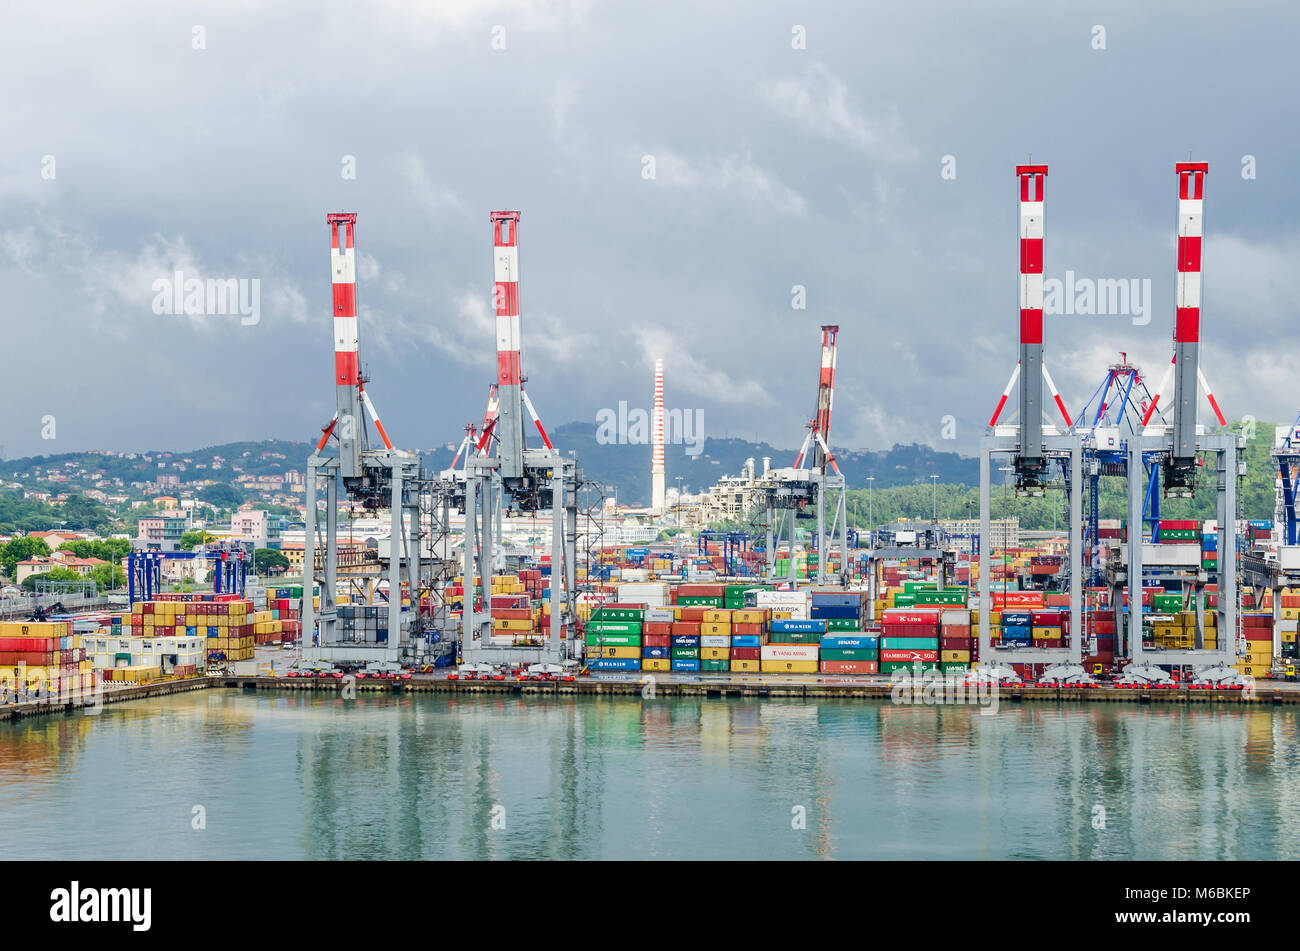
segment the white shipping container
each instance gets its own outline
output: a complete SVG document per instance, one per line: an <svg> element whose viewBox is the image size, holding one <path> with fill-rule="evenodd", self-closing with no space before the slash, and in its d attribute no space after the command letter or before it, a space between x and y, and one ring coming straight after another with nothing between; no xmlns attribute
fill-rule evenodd
<svg viewBox="0 0 1300 951"><path fill-rule="evenodd" d="M729 635L702 635L700 639L700 646L707 648L729 648L731 639Z"/></svg>
<svg viewBox="0 0 1300 951"><path fill-rule="evenodd" d="M808 601L808 595L806 591L756 591L757 602L760 607L767 607L778 606L785 607L790 605L801 604L806 605Z"/></svg>
<svg viewBox="0 0 1300 951"><path fill-rule="evenodd" d="M761 660L800 661L817 661L819 657L819 646L814 644L802 645L769 645L761 646Z"/></svg>

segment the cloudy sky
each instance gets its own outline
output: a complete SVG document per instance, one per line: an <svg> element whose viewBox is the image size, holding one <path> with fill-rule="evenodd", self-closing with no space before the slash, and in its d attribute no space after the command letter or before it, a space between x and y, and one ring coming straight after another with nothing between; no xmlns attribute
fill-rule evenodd
<svg viewBox="0 0 1300 951"><path fill-rule="evenodd" d="M918 441L971 452L1017 356L1017 162L1048 162L1046 276L1151 280L1151 317L1056 316L1047 321L1047 363L1072 410L1084 403L1119 350L1157 375L1170 356L1177 160L1207 160L1203 366L1227 414L1288 422L1300 407L1293 340L1300 247L1295 50L1300 13L1291 3L1083 3L627 2L516 0L158 3L124 1L11 6L0 39L6 120L0 143L0 278L5 284L0 442L7 456L97 448L189 448L245 438L312 438L333 412L327 211L358 212L360 351L385 428L407 449L437 446L480 418L494 370L490 209L520 209L524 366L530 394L547 422L593 421L601 407L649 405L652 358L665 357L667 406L703 409L707 432L797 446L813 407L821 323L842 326L833 443L855 449ZM258 280L259 318L156 315L154 283L180 270L186 277ZM943 416L956 417L956 441L942 440ZM806 309L791 308L793 286L806 287Z"/></svg>

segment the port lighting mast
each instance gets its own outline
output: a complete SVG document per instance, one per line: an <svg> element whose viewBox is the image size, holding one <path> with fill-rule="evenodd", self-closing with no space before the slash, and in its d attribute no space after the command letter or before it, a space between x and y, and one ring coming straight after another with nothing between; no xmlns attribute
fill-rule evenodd
<svg viewBox="0 0 1300 951"><path fill-rule="evenodd" d="M989 422L989 428L980 445L980 514L979 645L981 664L974 676L993 680L1018 679L1010 664L1051 664L1043 678L1061 682L1081 682L1087 678L1082 666L1080 617L1082 529L1082 457L1080 440L1073 432L1073 423L1045 366L1044 355L1043 286L1044 242L1044 196L1047 165L1016 165L1019 197L1019 360ZM1018 495L1042 497L1055 467L1059 467L1070 511L1069 542L1070 634L1068 647L1043 648L1023 645L994 647L991 640L991 464L994 456L1010 457ZM1048 387L1066 426L1064 432L1044 422L1043 383ZM1017 382L1019 386L1019 416L1015 422L998 422Z"/></svg>

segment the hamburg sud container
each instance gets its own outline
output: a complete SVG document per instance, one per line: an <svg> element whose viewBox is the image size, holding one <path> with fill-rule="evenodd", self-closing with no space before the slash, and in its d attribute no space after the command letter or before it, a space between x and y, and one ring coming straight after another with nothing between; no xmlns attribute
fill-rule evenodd
<svg viewBox="0 0 1300 951"><path fill-rule="evenodd" d="M882 616L882 631L880 641L880 672L887 674L903 669L938 670L940 658L940 610L937 606L887 609Z"/></svg>
<svg viewBox="0 0 1300 951"><path fill-rule="evenodd" d="M589 667L594 670L625 671L639 671L642 667L642 637L645 609L643 605L615 603L603 606L594 611L586 624L584 638Z"/></svg>

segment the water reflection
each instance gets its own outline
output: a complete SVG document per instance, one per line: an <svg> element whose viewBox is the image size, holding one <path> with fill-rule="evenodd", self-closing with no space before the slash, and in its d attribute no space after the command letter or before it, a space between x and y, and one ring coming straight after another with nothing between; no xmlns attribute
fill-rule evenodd
<svg viewBox="0 0 1300 951"><path fill-rule="evenodd" d="M96 717L78 713L0 724L0 832L40 834L49 858L143 857L364 859L595 858L907 858L1232 859L1293 858L1300 849L1300 720L1289 709L1006 703L991 717L969 707L826 700L809 703L783 700L361 695L355 701L322 694L206 692L112 706ZM196 803L206 810L208 827L196 831L189 820Z"/></svg>

